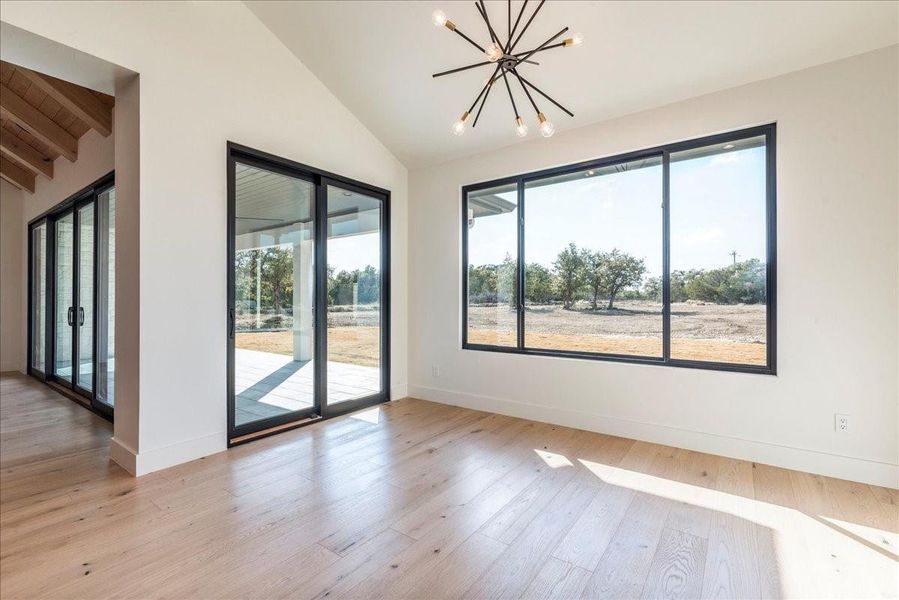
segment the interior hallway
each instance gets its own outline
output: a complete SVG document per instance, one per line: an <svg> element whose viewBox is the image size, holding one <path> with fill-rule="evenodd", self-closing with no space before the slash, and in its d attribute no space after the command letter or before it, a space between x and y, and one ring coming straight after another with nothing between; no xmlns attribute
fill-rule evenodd
<svg viewBox="0 0 899 600"><path fill-rule="evenodd" d="M897 491L656 445L416 400L405 399L245 445L136 480L108 460L111 425L34 380L17 374L0 377L0 508L2 597L294 597L665 597L897 596L899 497Z"/></svg>

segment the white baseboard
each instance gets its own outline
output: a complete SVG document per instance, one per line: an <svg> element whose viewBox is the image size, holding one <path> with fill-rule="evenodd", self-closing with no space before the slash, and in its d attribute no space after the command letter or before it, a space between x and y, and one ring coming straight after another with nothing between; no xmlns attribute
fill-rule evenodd
<svg viewBox="0 0 899 600"><path fill-rule="evenodd" d="M226 450L227 446L225 431L184 442L138 453L115 438L111 438L110 457L130 473L138 477L173 466L220 452Z"/></svg>
<svg viewBox="0 0 899 600"><path fill-rule="evenodd" d="M110 442L110 458L120 466L132 475L137 475L137 453L128 445L113 437Z"/></svg>
<svg viewBox="0 0 899 600"><path fill-rule="evenodd" d="M892 488L899 489L899 465L734 437L697 431L562 408L532 404L423 386L409 385L408 392L411 397L479 410L676 447L843 479Z"/></svg>
<svg viewBox="0 0 899 600"><path fill-rule="evenodd" d="M390 394L390 400L397 400L408 396L408 388L407 384L399 384L391 386Z"/></svg>

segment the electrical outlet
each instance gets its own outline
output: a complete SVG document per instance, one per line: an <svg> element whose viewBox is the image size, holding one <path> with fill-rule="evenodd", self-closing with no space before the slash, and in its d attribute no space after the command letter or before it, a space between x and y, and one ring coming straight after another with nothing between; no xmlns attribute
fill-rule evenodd
<svg viewBox="0 0 899 600"><path fill-rule="evenodd" d="M849 429L849 416L842 414L835 414L835 431L839 433L848 433Z"/></svg>
<svg viewBox="0 0 899 600"><path fill-rule="evenodd" d="M435 378L439 378L440 376L440 370L439 366L433 364L432 369L432 377Z"/></svg>

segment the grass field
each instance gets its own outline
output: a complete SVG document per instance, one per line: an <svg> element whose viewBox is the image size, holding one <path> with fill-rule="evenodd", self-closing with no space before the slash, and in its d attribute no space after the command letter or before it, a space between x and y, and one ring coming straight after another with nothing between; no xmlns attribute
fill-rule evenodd
<svg viewBox="0 0 899 600"><path fill-rule="evenodd" d="M611 311L586 309L564 310L558 306L529 306L525 314L525 343L528 348L555 349L640 356L662 356L661 335L662 328L661 305L645 302L622 301ZM671 351L672 358L757 365L766 365L765 324L765 305L725 305L673 303L671 319L672 336ZM516 314L506 306L472 306L470 310L469 341L473 343L492 344L508 346L515 344Z"/></svg>
<svg viewBox="0 0 899 600"><path fill-rule="evenodd" d="M346 326L328 328L328 357L330 361L375 367L379 366L379 328L371 326ZM283 331L237 332L235 342L237 348L287 355L293 355L293 334L291 330Z"/></svg>
<svg viewBox="0 0 899 600"><path fill-rule="evenodd" d="M565 310L558 306L529 306L525 314L526 326L525 345L537 349L553 349L653 357L661 356L661 305L644 302L621 301L613 311L583 309ZM671 353L673 358L755 365L766 365L765 322L765 305L725 305L673 303L671 321L672 334ZM358 314L329 314L328 345L329 360L367 366L378 366L379 342L378 312ZM515 345L516 313L505 306L472 306L470 310L469 341L473 343L508 346ZM236 347L292 356L293 333L288 331L236 332Z"/></svg>

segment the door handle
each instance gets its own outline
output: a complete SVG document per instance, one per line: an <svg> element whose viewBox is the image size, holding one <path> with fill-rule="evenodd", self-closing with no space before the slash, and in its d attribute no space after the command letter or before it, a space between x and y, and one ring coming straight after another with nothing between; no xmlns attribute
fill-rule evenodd
<svg viewBox="0 0 899 600"><path fill-rule="evenodd" d="M67 324L72 327L74 323L73 318L74 311L74 307L70 306L67 311Z"/></svg>
<svg viewBox="0 0 899 600"><path fill-rule="evenodd" d="M228 309L228 335L229 339L233 339L235 332L235 314L234 309Z"/></svg>
<svg viewBox="0 0 899 600"><path fill-rule="evenodd" d="M78 308L79 317L79 321L78 325L83 327L84 323L85 313L83 306Z"/></svg>

